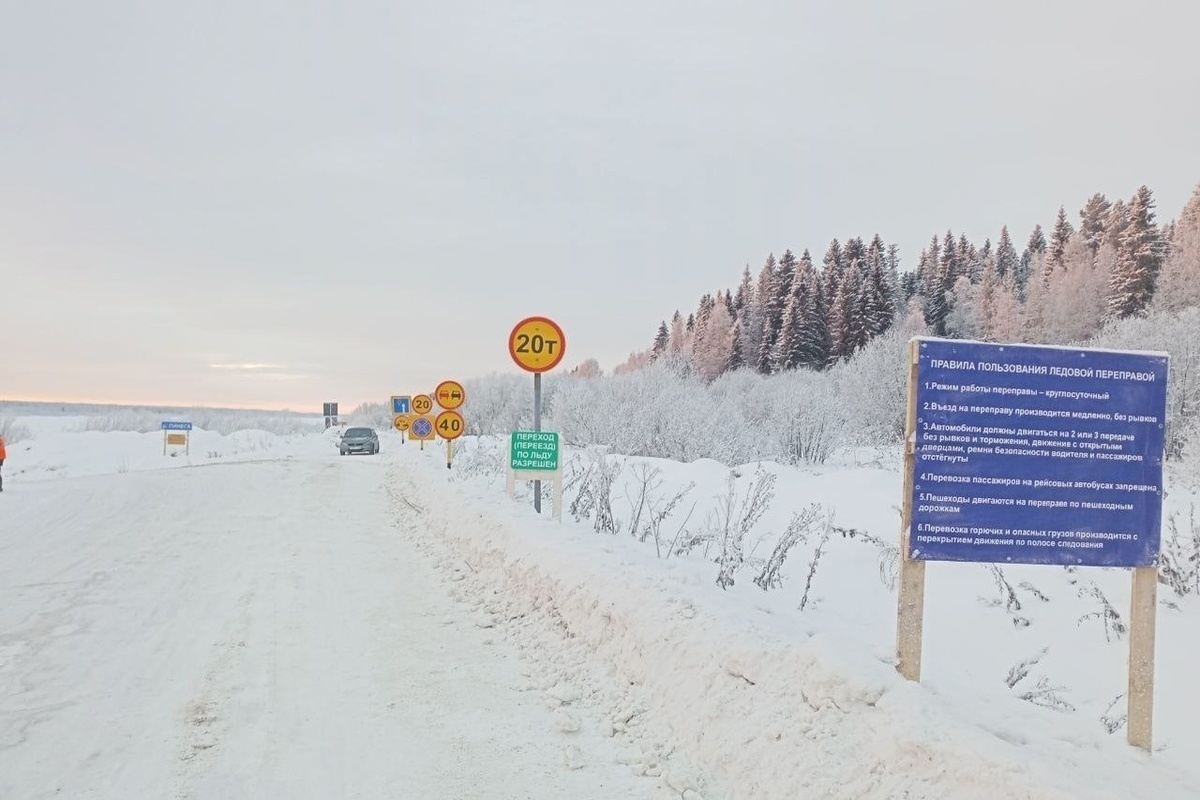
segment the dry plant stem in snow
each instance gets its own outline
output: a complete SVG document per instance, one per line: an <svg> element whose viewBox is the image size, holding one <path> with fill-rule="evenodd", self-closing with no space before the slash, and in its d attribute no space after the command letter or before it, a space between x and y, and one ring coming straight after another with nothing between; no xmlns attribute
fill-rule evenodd
<svg viewBox="0 0 1200 800"><path fill-rule="evenodd" d="M1187 531L1182 530L1179 523L1179 512L1173 513L1168 518L1169 535L1165 537L1162 546L1159 576L1159 582L1170 588L1177 596L1182 597L1192 594L1200 594L1200 526L1197 522L1195 504L1189 506Z"/></svg>
<svg viewBox="0 0 1200 800"><path fill-rule="evenodd" d="M820 505L812 504L803 510L794 514L777 542L773 551L764 564L759 574L754 578L754 582L764 590L778 587L781 583L780 571L790 552L796 545L807 541L810 533L815 529L822 514Z"/></svg>
<svg viewBox="0 0 1200 800"><path fill-rule="evenodd" d="M735 583L734 576L744 562L744 544L746 535L769 508L774 496L775 475L767 472L761 465L756 470L754 478L741 501L737 503L735 476L731 470L727 479L727 492L719 499L714 515L715 525L713 529L720 542L721 549L718 559L719 570L716 584L725 590Z"/></svg>
<svg viewBox="0 0 1200 800"><path fill-rule="evenodd" d="M1082 615L1076 623L1081 626L1085 620L1096 618L1103 622L1106 641L1111 641L1114 636L1118 639L1122 638L1128 630L1120 615L1111 604L1099 586L1091 581L1089 585L1079 588L1079 597L1090 595L1098 601L1101 607L1097 610Z"/></svg>

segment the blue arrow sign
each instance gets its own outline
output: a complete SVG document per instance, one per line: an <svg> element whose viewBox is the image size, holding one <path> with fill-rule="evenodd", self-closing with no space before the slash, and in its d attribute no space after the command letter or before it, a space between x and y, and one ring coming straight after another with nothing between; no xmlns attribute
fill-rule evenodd
<svg viewBox="0 0 1200 800"><path fill-rule="evenodd" d="M426 418L422 417L414 421L412 425L412 429L414 434L419 437L427 437L433 432L433 425L431 421Z"/></svg>
<svg viewBox="0 0 1200 800"><path fill-rule="evenodd" d="M411 413L411 396L394 396L392 399L392 413L395 415Z"/></svg>

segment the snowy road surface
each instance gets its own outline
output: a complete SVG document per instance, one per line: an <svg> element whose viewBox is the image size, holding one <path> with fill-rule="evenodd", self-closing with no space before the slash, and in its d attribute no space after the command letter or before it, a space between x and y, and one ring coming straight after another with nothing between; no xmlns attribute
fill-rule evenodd
<svg viewBox="0 0 1200 800"><path fill-rule="evenodd" d="M0 497L6 505L0 528L0 798L625 798L666 796L659 782L635 776L620 760L616 741L579 728L578 712L552 708L537 683L537 667L450 598L443 582L408 540L389 506L385 483L388 459L325 457L30 482Z"/></svg>

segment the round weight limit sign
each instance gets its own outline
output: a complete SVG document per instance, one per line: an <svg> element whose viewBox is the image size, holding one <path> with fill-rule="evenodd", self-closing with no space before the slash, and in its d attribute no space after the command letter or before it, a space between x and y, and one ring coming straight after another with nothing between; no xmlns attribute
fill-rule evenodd
<svg viewBox="0 0 1200 800"><path fill-rule="evenodd" d="M429 413L432 409L434 404L432 399L429 395L423 394L412 397L411 406L414 412L419 415L423 415Z"/></svg>
<svg viewBox="0 0 1200 800"><path fill-rule="evenodd" d="M452 440L458 438L464 433L465 425L462 415L455 411L451 410L447 410L440 413L436 418L434 426L438 435L447 440Z"/></svg>
<svg viewBox="0 0 1200 800"><path fill-rule="evenodd" d="M539 373L549 371L559 364L565 356L566 342L562 328L555 322L545 317L529 317L518 323L512 330L509 337L509 352L514 361L523 369L530 372Z"/></svg>

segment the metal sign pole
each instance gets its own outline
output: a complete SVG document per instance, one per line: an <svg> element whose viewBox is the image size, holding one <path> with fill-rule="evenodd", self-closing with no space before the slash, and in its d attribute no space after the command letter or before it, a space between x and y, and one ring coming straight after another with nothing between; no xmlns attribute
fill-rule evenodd
<svg viewBox="0 0 1200 800"><path fill-rule="evenodd" d="M535 432L541 432L541 373L534 373L534 422L533 427ZM537 513L541 513L541 480L534 480L534 508Z"/></svg>

